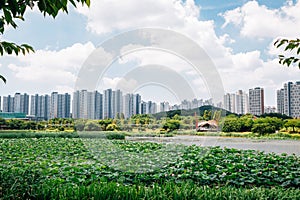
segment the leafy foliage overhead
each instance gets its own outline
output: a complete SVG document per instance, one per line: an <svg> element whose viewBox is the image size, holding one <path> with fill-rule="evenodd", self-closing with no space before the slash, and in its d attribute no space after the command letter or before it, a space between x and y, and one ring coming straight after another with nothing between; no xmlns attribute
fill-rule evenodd
<svg viewBox="0 0 300 200"><path fill-rule="evenodd" d="M288 51L293 52L293 50L296 55L295 56L291 56L279 55L279 63L283 65L287 65L288 67L292 65L298 65L299 70L300 68L300 60L299 56L300 52L300 39L296 38L298 39L287 40L289 39L278 39L274 44L275 47L278 48L282 46L285 46L284 51Z"/></svg>
<svg viewBox="0 0 300 200"><path fill-rule="evenodd" d="M3 34L6 26L12 26L13 28L17 28L16 19L25 21L24 16L26 9L30 8L33 9L33 7L37 6L40 12L44 14L44 16L49 15L55 18L59 12L59 11L68 12L68 3L71 3L76 8L76 2L88 5L90 5L90 0L0 0L0 12L2 16L0 16L0 33ZM34 51L32 47L26 44L18 45L12 42L0 41L0 55L3 55L5 53L10 54L14 53L17 55L20 53L24 54L27 52Z"/></svg>
<svg viewBox="0 0 300 200"><path fill-rule="evenodd" d="M48 15L54 18L58 15L59 11L62 11L68 13L68 4L71 3L75 8L77 3L87 4L85 5L90 6L90 0L0 0L0 36L4 34L6 27L10 26L14 28L17 28L16 20L20 20L24 21L24 14L28 8L32 9L36 6L44 16ZM23 44L19 45L13 42L3 41L0 40L0 56L4 56L4 53L10 54L14 54L18 55L21 53L24 55L30 52L34 52L34 48L27 44ZM0 80L6 83L6 79L0 75Z"/></svg>

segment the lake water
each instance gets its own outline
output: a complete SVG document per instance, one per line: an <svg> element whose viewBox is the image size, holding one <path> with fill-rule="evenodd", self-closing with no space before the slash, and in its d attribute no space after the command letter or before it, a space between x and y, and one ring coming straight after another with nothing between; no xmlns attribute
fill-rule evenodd
<svg viewBox="0 0 300 200"><path fill-rule="evenodd" d="M260 139L238 138L225 137L203 136L197 136L179 135L181 136L167 137L126 137L126 140L135 141L144 141L164 143L171 144L169 143L189 145L212 146L217 146L230 148L258 150L270 153L273 152L279 154L283 153L300 155L300 140L282 140Z"/></svg>

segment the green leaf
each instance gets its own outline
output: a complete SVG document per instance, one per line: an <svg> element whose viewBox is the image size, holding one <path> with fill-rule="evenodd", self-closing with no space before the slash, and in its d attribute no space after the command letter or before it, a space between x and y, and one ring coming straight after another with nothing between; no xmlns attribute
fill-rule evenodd
<svg viewBox="0 0 300 200"><path fill-rule="evenodd" d="M18 7L19 9L18 2L15 0L9 0L8 3L9 1L9 6L10 10L14 17L15 16L16 16L18 12Z"/></svg>
<svg viewBox="0 0 300 200"><path fill-rule="evenodd" d="M74 0L69 0L74 7L76 7L76 2L75 4Z"/></svg>
<svg viewBox="0 0 300 200"><path fill-rule="evenodd" d="M46 9L46 5L45 0L40 0L37 5L38 5L38 7L40 11L44 11ZM45 13L44 14L45 16Z"/></svg>
<svg viewBox="0 0 300 200"><path fill-rule="evenodd" d="M290 43L286 46L285 51L288 50L292 50L297 46L293 43Z"/></svg>
<svg viewBox="0 0 300 200"><path fill-rule="evenodd" d="M26 44L22 44L21 47L24 47L28 54L29 53L31 52L29 51L34 52L35 52L33 48L33 47L30 46Z"/></svg>
<svg viewBox="0 0 300 200"><path fill-rule="evenodd" d="M278 43L279 43L276 47L278 48L284 44L288 42L288 41L289 40L285 39L280 40L280 39L276 41L275 44Z"/></svg>
<svg viewBox="0 0 300 200"><path fill-rule="evenodd" d="M4 7L3 11L6 22L9 24L11 23L12 19L11 13L5 8Z"/></svg>
<svg viewBox="0 0 300 200"><path fill-rule="evenodd" d="M0 74L0 79L5 83L6 83L6 79L1 75Z"/></svg>

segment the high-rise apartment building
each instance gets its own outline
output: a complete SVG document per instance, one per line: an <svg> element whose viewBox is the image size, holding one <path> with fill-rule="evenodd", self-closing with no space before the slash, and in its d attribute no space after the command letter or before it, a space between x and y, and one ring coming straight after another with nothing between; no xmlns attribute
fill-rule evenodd
<svg viewBox="0 0 300 200"><path fill-rule="evenodd" d="M235 103L236 109L236 113L239 114L245 114L249 113L249 101L248 94L245 92L241 90L238 90L235 97L236 97Z"/></svg>
<svg viewBox="0 0 300 200"><path fill-rule="evenodd" d="M283 88L279 90L277 90L277 112L283 114L284 114L284 90Z"/></svg>
<svg viewBox="0 0 300 200"><path fill-rule="evenodd" d="M291 82L285 83L283 89L278 90L277 93L277 109L279 113L285 114L289 116L297 118L300 117L300 81L293 83Z"/></svg>
<svg viewBox="0 0 300 200"><path fill-rule="evenodd" d="M249 112L254 115L262 115L264 112L264 89L259 87L257 87L253 89L249 89Z"/></svg>
<svg viewBox="0 0 300 200"><path fill-rule="evenodd" d="M115 117L117 113L118 114L121 114L123 111L123 96L121 91L119 90L115 90L117 91L112 91L112 116Z"/></svg>
<svg viewBox="0 0 300 200"><path fill-rule="evenodd" d="M223 100L223 108L233 113L236 113L236 98L235 94L230 94L228 93L224 95Z"/></svg>
<svg viewBox="0 0 300 200"><path fill-rule="evenodd" d="M199 99L194 98L191 103L191 109L198 108L202 106L203 104L203 100L202 99L198 100Z"/></svg>
<svg viewBox="0 0 300 200"><path fill-rule="evenodd" d="M93 98L95 102L94 109L95 110L94 113L94 119L103 119L103 95L97 91L94 91L92 97Z"/></svg>
<svg viewBox="0 0 300 200"><path fill-rule="evenodd" d="M79 91L75 91L73 94L72 112L73 116L72 117L76 119L102 119L103 106L102 95L98 91L90 92L86 91L88 90L83 90Z"/></svg>
<svg viewBox="0 0 300 200"><path fill-rule="evenodd" d="M133 94L133 115L138 114L140 114L140 105L142 100L141 99L141 95L137 94Z"/></svg>
<svg viewBox="0 0 300 200"><path fill-rule="evenodd" d="M13 97L9 95L7 97L3 97L3 107L2 105L3 112L9 112L22 113L29 114L29 95L25 93L24 94L16 93L15 93L14 97Z"/></svg>
<svg viewBox="0 0 300 200"><path fill-rule="evenodd" d="M166 112L170 110L170 106L169 102L161 102L160 105L160 112Z"/></svg>
<svg viewBox="0 0 300 200"><path fill-rule="evenodd" d="M41 95L35 94L37 95L31 95L31 100L30 115L31 115L35 116L37 120L48 120L50 117L50 96L48 95Z"/></svg>
<svg viewBox="0 0 300 200"><path fill-rule="evenodd" d="M137 114L141 114L141 96L138 94L125 94L123 98L123 111L125 118L129 118L133 115Z"/></svg>
<svg viewBox="0 0 300 200"><path fill-rule="evenodd" d="M70 113L70 109L71 103L70 105L71 100L71 96L67 93L63 94L58 94L57 92L53 92L51 93L50 102L50 119L55 118L69 118L71 117Z"/></svg>
<svg viewBox="0 0 300 200"><path fill-rule="evenodd" d="M223 108L233 113L240 114L245 114L249 112L248 105L248 95L244 92L241 90L239 90L235 93L237 94L230 94L228 93L224 95L223 102Z"/></svg>
<svg viewBox="0 0 300 200"><path fill-rule="evenodd" d="M269 114L272 113L276 113L276 108L273 106L267 106L264 108L264 112Z"/></svg>
<svg viewBox="0 0 300 200"><path fill-rule="evenodd" d="M154 102L150 101L146 102L142 101L140 105L141 109L140 108L141 113L139 114L155 114L157 111L157 104Z"/></svg>
<svg viewBox="0 0 300 200"><path fill-rule="evenodd" d="M112 96L112 89L108 89L104 91L103 100L103 117L104 119L108 118L112 118L114 117L113 114Z"/></svg>
<svg viewBox="0 0 300 200"><path fill-rule="evenodd" d="M3 112L14 112L14 97L13 97L10 95L6 96L8 97L4 96L3 99L3 104L2 108Z"/></svg>
<svg viewBox="0 0 300 200"><path fill-rule="evenodd" d="M133 95L131 94L126 94L125 96L124 94L123 101L123 110L124 116L126 119L131 117L133 113Z"/></svg>
<svg viewBox="0 0 300 200"><path fill-rule="evenodd" d="M186 110L190 110L191 108L191 102L187 100L183 100L181 103L181 109Z"/></svg>
<svg viewBox="0 0 300 200"><path fill-rule="evenodd" d="M14 101L14 112L17 113L22 113L29 114L29 95L25 93L24 94L16 93L15 92Z"/></svg>
<svg viewBox="0 0 300 200"><path fill-rule="evenodd" d="M81 118L80 117L80 91L78 90L73 93L72 106L72 118L77 119Z"/></svg>
<svg viewBox="0 0 300 200"><path fill-rule="evenodd" d="M148 114L147 111L147 102L142 101L140 105L140 109L141 113L139 114Z"/></svg>

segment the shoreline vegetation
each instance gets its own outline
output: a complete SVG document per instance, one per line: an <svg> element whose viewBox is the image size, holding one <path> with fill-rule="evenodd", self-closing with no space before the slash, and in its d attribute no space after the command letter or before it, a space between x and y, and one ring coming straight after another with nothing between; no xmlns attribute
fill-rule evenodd
<svg viewBox="0 0 300 200"><path fill-rule="evenodd" d="M261 135L256 133L248 132L207 132L185 131L187 130L182 131L178 130L173 132L161 134L156 132L138 132L116 131L61 131L57 130L53 131L26 130L25 130L0 130L0 138L38 138L49 137L72 138L100 138L121 139L125 139L125 136L130 137L173 137L177 135L186 135L197 136L202 137L200 136L223 137L230 137L234 138L238 137L242 138L261 139L287 140L300 140L300 133L294 133L280 132L269 134Z"/></svg>
<svg viewBox="0 0 300 200"><path fill-rule="evenodd" d="M202 107L189 111L182 110L169 111L165 113L151 114L140 114L134 115L126 120L122 114L118 114L112 119L99 119L95 120L89 119L56 118L46 121L29 121L17 119L6 119L0 118L0 133L6 130L26 132L39 132L48 134L57 133L62 136L64 134L71 137L70 133L97 132L114 132L123 134L127 136L139 136L143 135L153 137L170 137L176 135L191 135L208 136L231 137L261 138L280 139L300 139L300 119L293 119L285 115L276 113L266 114L259 116L255 116L250 114L240 115L236 115L211 107ZM209 131L207 132L196 132L196 130L201 131Z"/></svg>

